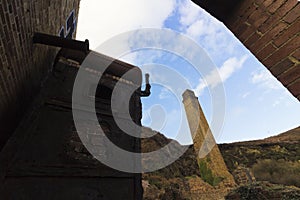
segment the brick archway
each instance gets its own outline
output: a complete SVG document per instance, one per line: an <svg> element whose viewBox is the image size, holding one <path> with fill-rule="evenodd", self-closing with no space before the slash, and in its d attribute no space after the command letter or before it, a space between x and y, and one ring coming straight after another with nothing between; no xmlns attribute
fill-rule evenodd
<svg viewBox="0 0 300 200"><path fill-rule="evenodd" d="M233 33L265 66L299 101L300 99L300 2L296 0L231 0L227 1L219 0L191 0L225 24Z"/></svg>

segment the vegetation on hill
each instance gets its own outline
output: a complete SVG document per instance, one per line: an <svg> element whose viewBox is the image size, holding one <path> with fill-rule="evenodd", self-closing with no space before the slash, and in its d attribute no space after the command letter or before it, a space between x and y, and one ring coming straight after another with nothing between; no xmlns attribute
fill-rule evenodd
<svg viewBox="0 0 300 200"><path fill-rule="evenodd" d="M257 182L257 183L249 185L245 185L237 188L229 193L225 198L227 200L249 200L270 199L291 200L299 200L300 198L300 190L299 188L283 186L284 185L271 184L267 182Z"/></svg>
<svg viewBox="0 0 300 200"><path fill-rule="evenodd" d="M222 153L227 166L230 172L234 171L238 165L243 165L251 169L255 176L256 180L286 185L292 185L300 187L300 127L289 131L288 131L277 136L275 136L262 140L218 145Z"/></svg>
<svg viewBox="0 0 300 200"><path fill-rule="evenodd" d="M231 174L239 166L244 166L252 170L257 181L251 184L245 185L241 185L233 190L229 193L218 187L218 177L214 177L204 163L198 163L192 146L176 161L172 164L164 168L154 172L143 174L144 199L218 199L223 198L227 194L226 199L295 199L300 199L300 166L300 127L282 134L262 140L243 142L228 144L220 144L219 148L224 158L225 162ZM168 139L158 132L156 135L147 139L142 139L142 152L149 152L157 150L169 144L172 140ZM172 148L176 150L181 145L175 142ZM151 129L145 128L144 131L152 131Z"/></svg>
<svg viewBox="0 0 300 200"><path fill-rule="evenodd" d="M283 159L277 160L267 159L263 159L265 160L258 160L256 164L254 164L252 168L256 177L257 180L268 180L269 182L287 185L293 185L299 187L300 187L300 162L298 161L293 162L284 160Z"/></svg>

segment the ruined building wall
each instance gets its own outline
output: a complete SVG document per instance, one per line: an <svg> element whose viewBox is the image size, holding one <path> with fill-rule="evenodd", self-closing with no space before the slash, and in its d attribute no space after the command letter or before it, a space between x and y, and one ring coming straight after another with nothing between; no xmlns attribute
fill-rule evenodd
<svg viewBox="0 0 300 200"><path fill-rule="evenodd" d="M43 80L53 64L54 59L58 49L51 47L32 44L33 32L41 32L54 35L58 35L62 26L66 27L66 20L73 9L75 12L75 16L78 17L79 4L80 0L0 0L0 20L1 22L0 31L0 86L0 149L1 149L15 128L23 114L41 85L41 81Z"/></svg>
<svg viewBox="0 0 300 200"><path fill-rule="evenodd" d="M204 162L212 172L215 177L220 177L224 178L223 182L224 186L229 187L235 185L233 177L229 172L214 138L214 137L210 129L207 121L202 110L197 98L193 92L187 89L183 94L183 101L188 121L192 135L193 139L193 144L195 152L196 153L199 166Z"/></svg>

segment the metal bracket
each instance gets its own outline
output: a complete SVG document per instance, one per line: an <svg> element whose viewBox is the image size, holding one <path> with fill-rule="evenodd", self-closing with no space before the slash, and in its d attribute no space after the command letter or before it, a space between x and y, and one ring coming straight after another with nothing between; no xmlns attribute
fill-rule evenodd
<svg viewBox="0 0 300 200"><path fill-rule="evenodd" d="M148 74L145 74L146 87L144 91L141 91L140 96L142 97L146 97L150 96L151 93L150 88L151 90L151 86L149 82L149 76L151 76L147 73Z"/></svg>

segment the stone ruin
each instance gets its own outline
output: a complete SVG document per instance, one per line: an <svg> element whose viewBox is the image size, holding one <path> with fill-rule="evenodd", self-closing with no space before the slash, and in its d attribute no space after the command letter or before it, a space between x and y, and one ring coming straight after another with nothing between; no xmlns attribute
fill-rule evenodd
<svg viewBox="0 0 300 200"><path fill-rule="evenodd" d="M208 189L207 193L218 193L219 196L226 195L227 192L236 186L234 178L228 169L212 133L198 100L193 91L187 90L183 93L183 102L192 136L193 140L193 146L197 159L201 176L202 181L209 183L213 188ZM201 187L198 192L203 196L203 191L200 191ZM203 182L198 184L203 186ZM197 190L193 192L197 192Z"/></svg>

